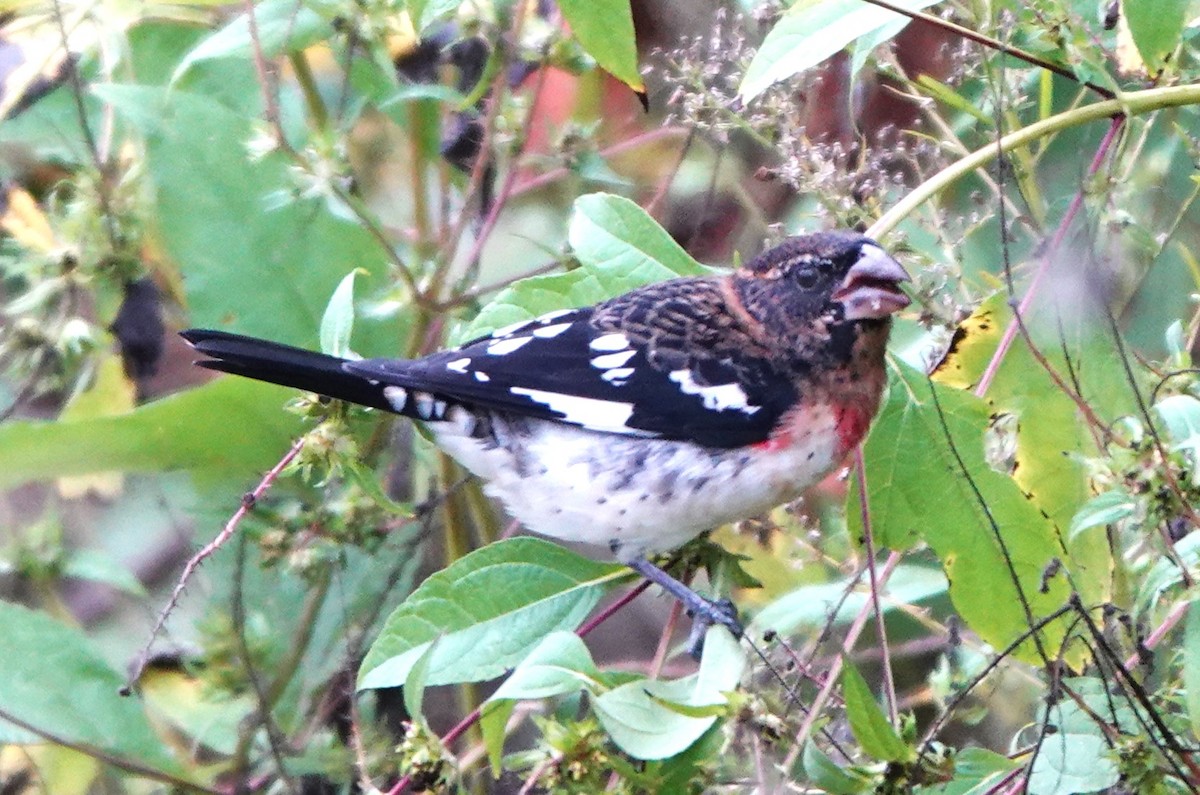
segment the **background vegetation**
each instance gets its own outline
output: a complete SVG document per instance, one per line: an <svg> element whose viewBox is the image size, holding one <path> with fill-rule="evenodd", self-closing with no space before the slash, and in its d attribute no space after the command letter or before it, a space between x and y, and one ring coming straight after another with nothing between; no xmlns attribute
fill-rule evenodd
<svg viewBox="0 0 1200 795"><path fill-rule="evenodd" d="M1196 4L1182 0L820 0L787 4L597 0L265 0L146 3L4 1L0 146L5 178L0 269L0 526L0 792L390 792L455 788L476 792L1174 793L1200 791L1200 612L1190 610L1200 558L1200 384L1197 379L1197 109L1200 92ZM733 263L786 234L831 226L859 228L880 239L914 273L914 303L894 334L890 394L861 456L802 501L688 547L674 565L735 596L750 624L744 643L713 629L698 668L679 650L687 619L619 568L519 533L417 428L376 413L196 370L175 329L215 326L336 352L414 356L547 310L589 303L645 283Z"/></svg>

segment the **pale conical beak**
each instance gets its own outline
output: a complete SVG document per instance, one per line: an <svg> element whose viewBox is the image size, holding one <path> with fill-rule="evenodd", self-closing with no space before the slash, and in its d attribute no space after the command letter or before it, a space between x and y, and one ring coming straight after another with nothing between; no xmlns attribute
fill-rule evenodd
<svg viewBox="0 0 1200 795"><path fill-rule="evenodd" d="M885 318L909 305L911 300L900 289L899 284L911 278L898 262L876 245L866 244L862 248L859 260L851 267L842 283L832 295L832 299L843 304L846 320L875 319Z"/></svg>

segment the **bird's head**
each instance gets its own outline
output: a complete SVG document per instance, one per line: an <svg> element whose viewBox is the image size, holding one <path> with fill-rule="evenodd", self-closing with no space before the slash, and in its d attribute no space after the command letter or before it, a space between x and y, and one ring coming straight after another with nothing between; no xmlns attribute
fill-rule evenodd
<svg viewBox="0 0 1200 795"><path fill-rule="evenodd" d="M792 237L763 253L742 267L736 277L746 308L762 322L778 329L777 324L810 333L817 326L828 328L850 324L885 325L890 316L911 303L899 285L910 278L904 268L874 241L857 233L834 231Z"/></svg>
<svg viewBox="0 0 1200 795"><path fill-rule="evenodd" d="M871 239L856 233L833 231L793 237L759 255L739 271L740 280L752 293L769 294L777 301L782 301L792 317L823 318L828 322L883 320L907 306L911 300L900 290L900 284L910 279L903 267Z"/></svg>

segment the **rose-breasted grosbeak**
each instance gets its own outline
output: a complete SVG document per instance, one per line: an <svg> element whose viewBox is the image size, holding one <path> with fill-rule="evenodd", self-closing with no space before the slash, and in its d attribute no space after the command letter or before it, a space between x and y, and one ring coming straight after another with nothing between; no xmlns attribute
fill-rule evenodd
<svg viewBox="0 0 1200 795"><path fill-rule="evenodd" d="M728 275L680 278L641 288L594 306L553 312L500 330L459 347L414 360L384 359L348 360L220 331L190 330L182 334L206 358L203 367L312 391L425 421L438 445L486 483L485 489L532 531L553 537L609 546L619 559L681 600L703 624L719 622L741 635L732 605L707 601L645 559L646 554L673 549L708 529L758 514L794 498L834 469L864 436L879 405L886 378L884 355L893 313L910 303L898 286L908 278L903 268L872 240L853 233L827 232L791 238Z"/></svg>

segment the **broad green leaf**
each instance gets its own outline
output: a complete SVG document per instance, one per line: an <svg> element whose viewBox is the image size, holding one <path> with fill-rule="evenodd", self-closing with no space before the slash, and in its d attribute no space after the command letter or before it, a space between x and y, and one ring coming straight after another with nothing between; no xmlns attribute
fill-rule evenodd
<svg viewBox="0 0 1200 795"><path fill-rule="evenodd" d="M1193 599L1189 604L1185 627L1183 649L1183 676L1186 708L1194 736L1200 738L1200 597Z"/></svg>
<svg viewBox="0 0 1200 795"><path fill-rule="evenodd" d="M495 543L471 553L426 579L391 615L360 668L358 687L364 689L403 685L410 670L435 638L441 637L430 663L429 686L492 679L518 664L551 631L575 628L595 605L607 587L626 572L623 566L593 562L552 543L533 538L519 538Z"/></svg>
<svg viewBox="0 0 1200 795"><path fill-rule="evenodd" d="M568 231L568 240L578 260L599 278L603 286L617 294L631 289L630 284L647 284L679 276L707 275L712 272L700 265L652 218L640 207L629 199L606 193L595 193L580 197L575 201Z"/></svg>
<svg viewBox="0 0 1200 795"><path fill-rule="evenodd" d="M250 476L269 467L286 450L287 440L303 430L297 418L279 410L288 393L278 387L242 379L227 378L138 407L129 413L77 422L10 422L0 426L0 487L11 487L38 480L114 470L148 472L182 469L215 469L233 477Z"/></svg>
<svg viewBox="0 0 1200 795"><path fill-rule="evenodd" d="M667 706L663 702L672 702L687 707L723 706L727 700L725 694L737 686L745 666L745 655L737 641L722 627L713 627L707 632L704 652L699 671L694 675L671 681L649 680L632 681L603 693L594 699L593 706L603 726L617 746L636 759L647 760L665 759L685 751L717 721L717 716L691 717Z"/></svg>
<svg viewBox="0 0 1200 795"><path fill-rule="evenodd" d="M62 574L66 576L104 584L138 597L146 596L145 589L128 567L122 564L111 556L98 550L81 549L70 553L63 565Z"/></svg>
<svg viewBox="0 0 1200 795"><path fill-rule="evenodd" d="M355 277L364 271L356 268L345 276L333 293L322 317L319 334L321 350L328 355L346 358L351 356L350 344L354 321L354 285Z"/></svg>
<svg viewBox="0 0 1200 795"><path fill-rule="evenodd" d="M907 761L913 757L914 752L900 737L878 705L870 688L862 676L847 659L843 666L841 682L847 717L854 735L865 752L878 760L894 762Z"/></svg>
<svg viewBox="0 0 1200 795"><path fill-rule="evenodd" d="M638 68L634 24L629 0L560 0L558 5L573 34L585 51L604 69L636 91L644 94L645 88Z"/></svg>
<svg viewBox="0 0 1200 795"><path fill-rule="evenodd" d="M423 712L423 702L428 681L430 665L439 643L440 638L435 638L433 642L427 645L422 653L408 672L403 688L403 697L405 708L412 720L428 728Z"/></svg>
<svg viewBox="0 0 1200 795"><path fill-rule="evenodd" d="M802 764L809 781L823 791L837 795L855 795L871 791L873 787L873 782L870 776L865 775L851 768L841 768L810 739L805 745L802 755Z"/></svg>
<svg viewBox="0 0 1200 795"><path fill-rule="evenodd" d="M600 681L601 677L583 640L573 632L557 631L547 635L513 671L512 673L490 697L487 701L534 699L546 698L578 690L581 686L593 692L598 692L604 688Z"/></svg>
<svg viewBox="0 0 1200 795"><path fill-rule="evenodd" d="M1113 558L1107 544L1091 533L1070 538L1068 530L1077 511L1091 496L1085 456L1096 454L1095 443L1077 406L1036 362L1023 338L1018 335L996 371L984 398L991 414L1015 420L1015 452L1012 459L1012 479L1035 506L1046 515L1066 543L1066 566L1086 603L1107 601L1112 595ZM1102 416L1119 416L1132 408L1120 368L1096 364L1116 360L1110 337L1096 337L1087 326L1048 307L1028 313L1023 320L1044 355L1060 374L1074 372L1085 400ZM934 380L972 392L991 362L1013 315L1002 292L987 299L957 330L951 353L936 367ZM1072 354L1069 368L1063 352L1064 348Z"/></svg>
<svg viewBox="0 0 1200 795"><path fill-rule="evenodd" d="M752 100L776 82L787 79L826 60L860 37L871 36L884 26L897 32L909 21L904 15L857 0L822 0L815 3L798 3L786 12L768 34L748 67L739 87L738 94L745 101ZM919 10L934 4L938 0L899 0L898 4L910 10ZM873 38L876 45L881 41Z"/></svg>
<svg viewBox="0 0 1200 795"><path fill-rule="evenodd" d="M62 742L87 748L172 775L181 776L182 771L150 727L138 698L117 695L124 683L122 677L106 665L90 647L81 633L42 614L14 604L0 601L0 634L4 639L4 653L0 655L0 712Z"/></svg>
<svg viewBox="0 0 1200 795"><path fill-rule="evenodd" d="M1154 409L1166 426L1172 450L1183 451L1192 465L1192 485L1200 485L1200 401L1189 395L1181 395L1167 396L1154 405Z"/></svg>
<svg viewBox="0 0 1200 795"><path fill-rule="evenodd" d="M181 270L192 325L204 327L222 327L282 342L312 346L328 299L349 269L363 268L383 283L385 256L362 226L335 217L324 202L300 200L268 211L267 196L280 193L292 194L296 186L285 159L274 156L251 162L244 145L252 136L252 118L204 94L142 86L108 84L92 87L145 137L150 175L157 194L158 229L163 246ZM364 355L394 353L395 330L369 324L359 329L357 349Z"/></svg>
<svg viewBox="0 0 1200 795"><path fill-rule="evenodd" d="M950 596L961 617L987 642L1000 649L1027 632L1029 623L1016 584L1036 619L1058 609L1068 599L1069 587L1062 577L1048 579L1043 593L1043 575L1052 560L1064 557L1056 528L1009 477L992 469L985 460L983 435L990 413L984 402L963 391L936 386L946 427L937 409L927 376L897 361L893 368L893 380L880 415L864 449L873 533L879 545L902 551L920 540L929 544L941 559L950 583ZM1048 647L1056 650L1063 630L1055 624L1042 632ZM855 534L861 533L859 512L850 510L848 518ZM1034 645L1026 643L1018 651L1025 659L1036 660Z"/></svg>
<svg viewBox="0 0 1200 795"><path fill-rule="evenodd" d="M270 60L285 52L299 52L333 34L333 25L305 3L298 0L263 0L253 6L255 26L264 57ZM248 60L254 52L248 14L242 13L232 19L229 23L200 42L179 63L171 82L176 83L197 63L210 59L236 57Z"/></svg>
<svg viewBox="0 0 1200 795"><path fill-rule="evenodd" d="M1048 723L1053 729L1042 740L1028 780L1028 791L1033 795L1062 795L1099 792L1116 784L1120 777L1115 751L1111 749L1102 727L1098 725L1094 716L1099 716L1118 730L1135 736L1141 733L1139 722L1125 702L1117 701L1106 694L1104 683L1096 679L1068 679L1063 684L1082 696L1092 714L1084 710L1072 699L1064 698L1048 710Z"/></svg>
<svg viewBox="0 0 1200 795"><path fill-rule="evenodd" d="M599 681L601 677L586 646L574 632L556 631L548 634L513 671L510 675L486 701L482 710L480 726L493 770L499 772L505 736L504 728L517 700L547 698L584 689L593 694L603 691L605 687Z"/></svg>
<svg viewBox="0 0 1200 795"><path fill-rule="evenodd" d="M256 710L257 704L253 696L246 694L236 697L216 690L203 680L189 674L180 667L162 667L152 664L137 681L137 688L146 702L148 712L156 722L166 721L173 732L181 732L193 745L227 755L234 754L239 742L239 728L244 720Z"/></svg>
<svg viewBox="0 0 1200 795"><path fill-rule="evenodd" d="M609 194L595 193L576 199L569 227L569 240L582 267L567 273L525 279L501 292L455 340L461 342L553 310L583 306L599 302L644 285L680 276L704 275L713 272L695 261L643 210L631 200Z"/></svg>
<svg viewBox="0 0 1200 795"><path fill-rule="evenodd" d="M953 779L943 784L916 787L914 791L917 795L988 795L995 792L1001 781L1014 769L1020 765L1018 761L986 749L975 747L969 747L956 752L953 759Z"/></svg>
<svg viewBox="0 0 1200 795"><path fill-rule="evenodd" d="M844 582L832 582L802 586L774 600L755 615L747 632L753 638L769 628L786 635L803 627L820 628L831 620L842 623L852 620L870 600L868 583L863 582L848 593ZM903 564L896 568L881 593L881 606L885 612L928 601L947 593L949 585L944 574L935 568Z"/></svg>
<svg viewBox="0 0 1200 795"><path fill-rule="evenodd" d="M1079 534L1091 528L1110 524L1133 514L1138 502L1124 491L1115 490L1096 495L1081 507L1072 520L1068 536L1072 540Z"/></svg>
<svg viewBox="0 0 1200 795"><path fill-rule="evenodd" d="M1175 588L1183 586L1183 571L1173 558L1163 556L1159 558L1140 582L1137 603L1145 610L1153 610L1157 608L1161 599ZM1200 566L1200 534L1190 533L1175 544L1175 553L1188 572Z"/></svg>
<svg viewBox="0 0 1200 795"><path fill-rule="evenodd" d="M1191 0L1122 0L1121 10L1137 49L1149 71L1155 72L1163 67L1167 59L1179 45Z"/></svg>

